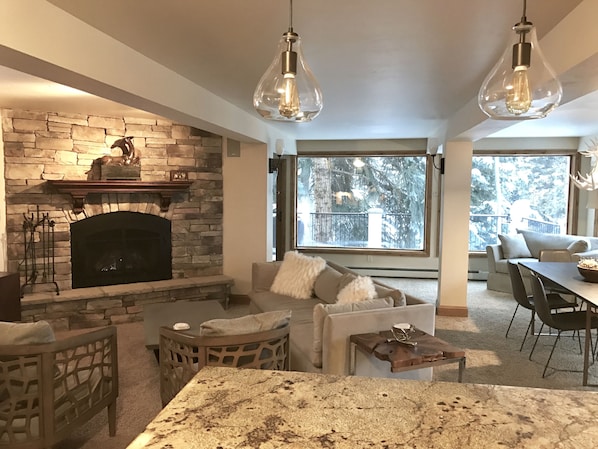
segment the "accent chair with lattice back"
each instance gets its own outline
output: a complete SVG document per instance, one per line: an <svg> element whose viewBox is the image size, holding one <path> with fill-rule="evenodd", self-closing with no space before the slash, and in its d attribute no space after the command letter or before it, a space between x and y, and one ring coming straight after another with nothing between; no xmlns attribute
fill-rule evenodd
<svg viewBox="0 0 598 449"><path fill-rule="evenodd" d="M82 425L103 409L107 409L110 436L114 436L116 431L116 399L118 395L117 343L116 328L112 326L67 337L56 340L49 324L43 320L35 323L10 323L0 322L0 448L21 449L48 449L71 434L74 429Z"/></svg>
<svg viewBox="0 0 598 449"><path fill-rule="evenodd" d="M274 370L289 370L290 365L289 352L289 330L290 310L264 313L229 319L216 319L204 322L201 326L198 335L165 327L160 328L160 391L163 407L205 366L218 366Z"/></svg>

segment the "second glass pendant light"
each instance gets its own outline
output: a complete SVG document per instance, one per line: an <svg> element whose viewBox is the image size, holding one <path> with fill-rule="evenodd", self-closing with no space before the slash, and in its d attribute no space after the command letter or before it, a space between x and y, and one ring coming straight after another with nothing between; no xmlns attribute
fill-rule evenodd
<svg viewBox="0 0 598 449"><path fill-rule="evenodd" d="M299 35L293 31L292 22L292 0L290 0L290 23L288 31L282 36L274 59L260 80L254 93L253 102L255 108L262 117L271 120L299 122L309 122L320 113L323 105L321 91L317 81L304 59Z"/></svg>

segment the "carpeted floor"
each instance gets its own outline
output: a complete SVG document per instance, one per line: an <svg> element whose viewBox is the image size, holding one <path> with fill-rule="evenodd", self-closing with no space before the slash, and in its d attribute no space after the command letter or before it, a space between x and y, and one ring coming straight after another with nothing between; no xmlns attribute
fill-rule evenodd
<svg viewBox="0 0 598 449"><path fill-rule="evenodd" d="M546 378L542 379L542 371L555 337L541 337L532 361L527 359L533 342L529 337L523 352L519 352L519 347L529 319L529 312L520 310L508 338L504 334L516 304L511 295L486 290L486 282L474 281L468 283L468 296L469 318L436 317L436 335L454 345L466 349L467 367L464 374L464 382L507 385L556 389L583 389L581 371L583 360L579 353L577 340L568 337L561 340L550 364L558 370L550 369ZM68 439L57 445L53 449L116 449L125 448L161 410L159 390L158 365L153 354L145 349L142 323L118 325L119 375L120 392L117 410L117 435L111 439L108 435L107 413L100 413ZM403 289L432 303L436 302L437 280L385 279L385 282ZM457 377L457 363L435 368L434 380L454 382ZM248 306L232 306L231 317L246 313ZM598 368L592 366L590 370L590 383L598 384ZM584 387L597 392L598 388Z"/></svg>

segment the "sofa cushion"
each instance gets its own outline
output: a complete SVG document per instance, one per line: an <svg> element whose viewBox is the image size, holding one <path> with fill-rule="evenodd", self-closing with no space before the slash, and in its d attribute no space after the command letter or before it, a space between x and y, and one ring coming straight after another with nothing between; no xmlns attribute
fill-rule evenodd
<svg viewBox="0 0 598 449"><path fill-rule="evenodd" d="M283 311L274 311L257 314L248 315L237 318L227 319L215 319L206 321L200 325L200 336L214 336L237 335L247 334L275 329L288 325L291 317L291 310L285 310Z"/></svg>
<svg viewBox="0 0 598 449"><path fill-rule="evenodd" d="M313 309L313 341L312 362L317 368L322 368L322 338L324 322L327 315L339 313L345 313L349 312L393 307L394 302L392 298L377 298L358 302L342 304L317 304Z"/></svg>
<svg viewBox="0 0 598 449"><path fill-rule="evenodd" d="M505 259L519 258L526 257L528 258L532 256L524 238L522 234L509 235L499 234L498 237L501 243L503 254Z"/></svg>
<svg viewBox="0 0 598 449"><path fill-rule="evenodd" d="M33 323L22 323L0 322L0 345L16 345L43 344L55 342L55 336L50 324L46 321L41 320Z"/></svg>
<svg viewBox="0 0 598 449"><path fill-rule="evenodd" d="M372 279L368 276L356 276L348 283L341 288L337 296L337 304L343 304L357 302L367 300L374 299L377 295Z"/></svg>
<svg viewBox="0 0 598 449"><path fill-rule="evenodd" d="M301 254L296 251L290 251L285 253L283 261L275 277L270 290L275 293L286 295L299 299L306 299L311 297L316 279L320 273L324 270L326 263L324 259L320 257L312 257Z"/></svg>
<svg viewBox="0 0 598 449"><path fill-rule="evenodd" d="M337 296L339 289L339 281L343 278L343 274L331 267L327 265L323 271L318 276L314 285L314 292L316 296L327 303L331 304L336 302Z"/></svg>
<svg viewBox="0 0 598 449"><path fill-rule="evenodd" d="M566 249L572 243L579 240L583 240L584 237L568 235L549 234L526 230L518 230L523 236L532 256L533 257L538 259L540 251L544 249Z"/></svg>

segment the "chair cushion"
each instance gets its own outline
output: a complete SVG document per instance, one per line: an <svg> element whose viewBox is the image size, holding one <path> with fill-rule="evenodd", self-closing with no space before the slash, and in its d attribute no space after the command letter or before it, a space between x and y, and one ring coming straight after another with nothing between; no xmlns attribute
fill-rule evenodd
<svg viewBox="0 0 598 449"><path fill-rule="evenodd" d="M518 258L527 258L532 257L529 249L524 238L521 234L507 235L499 234L498 237L501 243L503 254L505 259Z"/></svg>
<svg viewBox="0 0 598 449"><path fill-rule="evenodd" d="M284 254L284 259L269 290L275 293L290 296L299 299L306 299L311 297L316 279L326 266L326 262L323 258L306 256L295 251L290 251Z"/></svg>
<svg viewBox="0 0 598 449"><path fill-rule="evenodd" d="M22 323L0 322L0 345L16 345L43 344L55 342L55 335L49 323L43 320L32 323Z"/></svg>
<svg viewBox="0 0 598 449"><path fill-rule="evenodd" d="M291 310L285 310L283 311L274 311L257 314L243 316L238 318L228 319L215 319L206 321L200 325L200 336L214 336L237 335L247 334L275 329L288 325L291 317Z"/></svg>
<svg viewBox="0 0 598 449"><path fill-rule="evenodd" d="M317 304L313 310L313 341L312 362L317 368L322 368L322 341L323 327L326 316L332 314L384 308L389 308L393 307L394 302L393 298L377 298L358 302L341 304Z"/></svg>

